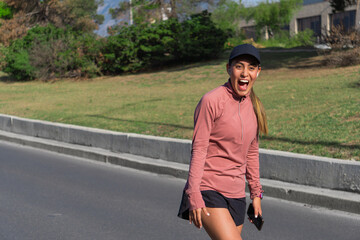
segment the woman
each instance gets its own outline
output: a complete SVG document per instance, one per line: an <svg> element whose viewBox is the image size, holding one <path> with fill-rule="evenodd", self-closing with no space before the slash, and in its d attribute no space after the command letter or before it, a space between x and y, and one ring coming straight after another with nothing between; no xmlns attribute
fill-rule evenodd
<svg viewBox="0 0 360 240"><path fill-rule="evenodd" d="M262 214L261 206L262 190L259 177L259 161L258 138L260 132L266 134L267 130L266 116L262 105L252 89L253 85L261 70L259 51L250 44L244 44L235 47L230 54L229 61L226 66L229 77L228 82L204 95L197 106L194 115L194 129L192 149L188 180L185 186L182 200L179 211L178 216L188 220L200 229L203 225L211 239L240 239L245 216L246 205L245 196L245 175L247 180L256 217Z"/></svg>

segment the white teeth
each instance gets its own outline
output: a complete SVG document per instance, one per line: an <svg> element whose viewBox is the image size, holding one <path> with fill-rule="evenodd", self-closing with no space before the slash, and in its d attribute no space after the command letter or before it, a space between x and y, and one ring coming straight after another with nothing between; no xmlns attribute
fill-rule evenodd
<svg viewBox="0 0 360 240"><path fill-rule="evenodd" d="M244 80L240 80L240 82L244 83L248 83L250 81Z"/></svg>

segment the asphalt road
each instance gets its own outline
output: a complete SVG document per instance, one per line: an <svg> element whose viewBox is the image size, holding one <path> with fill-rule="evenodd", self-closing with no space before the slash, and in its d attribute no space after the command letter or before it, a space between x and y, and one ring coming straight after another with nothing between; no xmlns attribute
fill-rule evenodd
<svg viewBox="0 0 360 240"><path fill-rule="evenodd" d="M198 230L187 222L176 217L184 181L171 177L158 175L101 163L93 162L36 149L0 142L0 240L43 240L72 239L76 240L145 239L155 240L208 239L204 230ZM265 197L263 201L263 212L265 223L262 231L258 232L251 224L246 221L243 232L243 239L272 240L328 239L356 240L360 239L360 215L322 209Z"/></svg>

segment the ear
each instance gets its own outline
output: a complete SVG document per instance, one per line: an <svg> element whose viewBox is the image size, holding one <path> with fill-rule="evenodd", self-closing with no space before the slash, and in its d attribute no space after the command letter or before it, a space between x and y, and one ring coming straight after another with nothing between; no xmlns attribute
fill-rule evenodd
<svg viewBox="0 0 360 240"><path fill-rule="evenodd" d="M261 67L260 66L257 73L257 77L258 77L261 71Z"/></svg>
<svg viewBox="0 0 360 240"><path fill-rule="evenodd" d="M229 64L227 62L226 67L227 72L230 76L231 72L231 69Z"/></svg>

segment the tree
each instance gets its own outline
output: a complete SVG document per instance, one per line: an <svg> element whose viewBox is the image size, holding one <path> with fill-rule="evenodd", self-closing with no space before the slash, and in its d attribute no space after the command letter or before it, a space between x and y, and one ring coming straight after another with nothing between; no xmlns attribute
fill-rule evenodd
<svg viewBox="0 0 360 240"><path fill-rule="evenodd" d="M219 1L219 6L213 11L212 16L213 21L214 21L219 28L224 30L224 31L233 33L236 36L240 36L241 32L241 30L239 26L239 22L240 20L245 18L246 14L246 9L240 0L239 1L238 3L234 1L230 0L224 0L220 2Z"/></svg>
<svg viewBox="0 0 360 240"><path fill-rule="evenodd" d="M357 0L329 0L330 4L331 8L332 6L332 11L335 12L340 11L344 11L346 7L356 4ZM359 0L358 3L359 5Z"/></svg>
<svg viewBox="0 0 360 240"><path fill-rule="evenodd" d="M278 2L262 2L257 6L249 9L249 13L247 17L247 20L253 19L255 21L257 30L260 31L265 31L265 35L269 37L273 37L275 33L280 32L281 28L290 23L291 19L294 14L302 5L302 0L281 0Z"/></svg>
<svg viewBox="0 0 360 240"><path fill-rule="evenodd" d="M119 7L109 10L113 18L118 18L123 19L123 22L129 22L131 26L134 23L138 24L146 22L150 22L161 21L164 14L169 15L168 10L163 0L131 0L127 2L125 1L119 3Z"/></svg>
<svg viewBox="0 0 360 240"><path fill-rule="evenodd" d="M104 0L63 0L60 8L58 9L62 11L57 13L63 17L64 17L63 22L64 25L68 25L72 26L76 29L84 31L90 32L98 28L98 24L102 23L104 19L104 15L98 15L97 12L98 5L102 4Z"/></svg>
<svg viewBox="0 0 360 240"><path fill-rule="evenodd" d="M97 28L97 25L101 23L104 17L96 14L98 4L100 4L103 0L29 0L25 1L19 0L6 0L4 1L12 10L13 14L10 19L1 19L0 24L1 24L0 31L0 42L8 46L11 40L19 38L25 35L29 29L37 25L44 26L50 23L57 27L65 28L69 26L76 30L90 32Z"/></svg>
<svg viewBox="0 0 360 240"><path fill-rule="evenodd" d="M128 1L124 1L120 3L118 8L110 9L110 12L113 18L121 19L126 23L128 22L138 24L147 22L151 23L158 22L170 18L180 18L185 19L191 15L195 13L201 12L202 9L198 6L205 4L210 5L214 5L214 0L171 0L167 1L163 0L130 0Z"/></svg>

